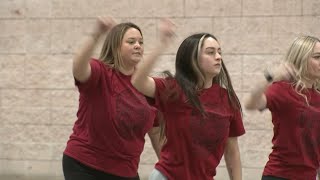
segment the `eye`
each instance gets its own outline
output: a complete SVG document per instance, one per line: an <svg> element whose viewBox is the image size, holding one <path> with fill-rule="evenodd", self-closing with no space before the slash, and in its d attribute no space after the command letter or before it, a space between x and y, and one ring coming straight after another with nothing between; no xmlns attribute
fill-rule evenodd
<svg viewBox="0 0 320 180"><path fill-rule="evenodd" d="M315 56L312 58L319 60L320 58L320 56Z"/></svg>
<svg viewBox="0 0 320 180"><path fill-rule="evenodd" d="M145 43L143 41L139 41L139 44L142 45Z"/></svg>
<svg viewBox="0 0 320 180"><path fill-rule="evenodd" d="M127 41L128 44L134 44L134 41Z"/></svg>

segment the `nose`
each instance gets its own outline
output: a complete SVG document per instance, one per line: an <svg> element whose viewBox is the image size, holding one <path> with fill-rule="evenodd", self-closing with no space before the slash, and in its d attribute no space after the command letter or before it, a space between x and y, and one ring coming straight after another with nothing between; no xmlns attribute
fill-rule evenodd
<svg viewBox="0 0 320 180"><path fill-rule="evenodd" d="M140 43L138 42L137 41L134 45L134 49L140 49L141 47Z"/></svg>
<svg viewBox="0 0 320 180"><path fill-rule="evenodd" d="M222 57L220 53L218 51L216 54L216 59L217 61L221 61L222 59Z"/></svg>

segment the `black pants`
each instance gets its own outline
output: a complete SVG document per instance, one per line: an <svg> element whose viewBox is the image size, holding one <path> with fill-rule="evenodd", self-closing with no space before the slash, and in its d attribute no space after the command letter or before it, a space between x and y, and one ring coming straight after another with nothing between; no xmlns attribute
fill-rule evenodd
<svg viewBox="0 0 320 180"><path fill-rule="evenodd" d="M278 177L270 176L262 176L262 180L289 180L287 179Z"/></svg>
<svg viewBox="0 0 320 180"><path fill-rule="evenodd" d="M66 180L140 180L139 176L137 174L137 176L133 178L121 177L109 174L89 167L66 155L63 155L63 162L62 160L63 167L63 171L65 179Z"/></svg>

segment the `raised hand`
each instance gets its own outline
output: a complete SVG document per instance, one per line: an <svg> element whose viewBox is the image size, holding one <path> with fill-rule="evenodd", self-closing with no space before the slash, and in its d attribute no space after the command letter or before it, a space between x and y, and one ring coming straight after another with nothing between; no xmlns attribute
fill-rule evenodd
<svg viewBox="0 0 320 180"><path fill-rule="evenodd" d="M93 30L92 34L98 36L110 30L117 24L113 18L112 17L98 16L97 21L96 19L96 23Z"/></svg>
<svg viewBox="0 0 320 180"><path fill-rule="evenodd" d="M166 18L165 19L161 19L161 21L159 25L159 30L160 40L163 45L168 45L169 41L170 43L171 41L175 35L175 29L176 27L174 23L170 20Z"/></svg>

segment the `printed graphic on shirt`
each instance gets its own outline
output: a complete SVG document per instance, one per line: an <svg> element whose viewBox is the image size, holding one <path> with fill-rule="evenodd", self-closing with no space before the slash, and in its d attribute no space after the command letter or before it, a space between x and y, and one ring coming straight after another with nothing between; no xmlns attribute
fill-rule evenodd
<svg viewBox="0 0 320 180"><path fill-rule="evenodd" d="M224 116L219 113L223 113L222 109L216 107L218 113L208 112L205 118L202 118L198 112L193 111L191 115L190 122L190 127L193 144L193 148L192 150L195 155L199 158L203 159L207 159L212 153L218 150L217 148L221 147L225 140L228 136L229 132L230 121L229 116Z"/></svg>
<svg viewBox="0 0 320 180"><path fill-rule="evenodd" d="M301 142L304 148L304 153L305 153L312 159L317 159L319 155L320 141L320 135L319 131L320 127L320 113L318 112L308 110L304 110L300 115L299 120L299 127L302 129L301 134Z"/></svg>
<svg viewBox="0 0 320 180"><path fill-rule="evenodd" d="M130 140L135 139L137 135L143 135L145 134L144 130L147 125L150 116L148 108L140 102L146 101L143 96L138 96L128 89L127 90L123 90L120 94L119 93L116 99L116 113L115 117L116 127L118 131L120 136L126 139Z"/></svg>

